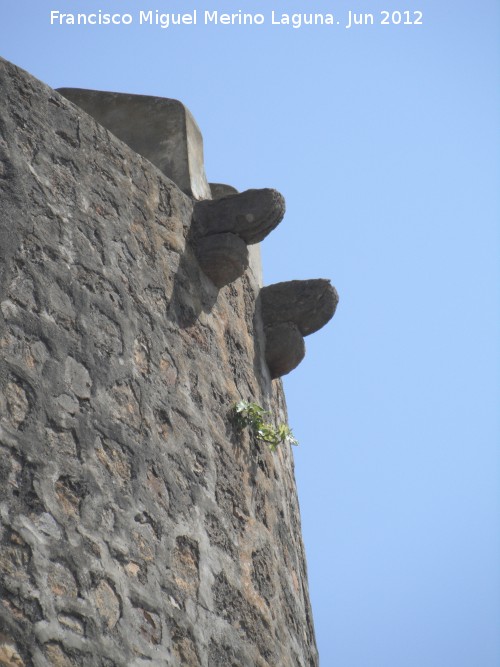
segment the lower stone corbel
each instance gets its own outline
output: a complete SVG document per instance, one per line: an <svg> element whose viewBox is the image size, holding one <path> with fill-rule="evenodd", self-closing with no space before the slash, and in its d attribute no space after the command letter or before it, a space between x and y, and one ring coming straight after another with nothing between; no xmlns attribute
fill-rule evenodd
<svg viewBox="0 0 500 667"><path fill-rule="evenodd" d="M295 323L291 322L286 322L267 326L264 329L266 339L265 356L272 380L287 374L295 368L296 368L305 356L305 345L303 337Z"/></svg>
<svg viewBox="0 0 500 667"><path fill-rule="evenodd" d="M338 301L338 293L327 279L312 279L310 280L298 280L279 283L262 288L260 292L260 306L266 341L265 357L272 379L283 376L295 368L305 356L305 346L303 337L316 331L322 327L333 317Z"/></svg>

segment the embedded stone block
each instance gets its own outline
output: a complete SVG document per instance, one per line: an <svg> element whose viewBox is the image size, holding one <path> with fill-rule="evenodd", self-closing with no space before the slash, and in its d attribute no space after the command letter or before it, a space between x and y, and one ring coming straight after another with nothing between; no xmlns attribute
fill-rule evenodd
<svg viewBox="0 0 500 667"><path fill-rule="evenodd" d="M203 140L199 127L187 107L177 100L158 97L73 88L59 88L57 92L82 109L135 151L154 164L184 192L197 200L210 199L212 195L205 175L203 151Z"/></svg>
<svg viewBox="0 0 500 667"><path fill-rule="evenodd" d="M0 634L0 665L7 667L24 667L26 664L18 652L17 647L6 635Z"/></svg>

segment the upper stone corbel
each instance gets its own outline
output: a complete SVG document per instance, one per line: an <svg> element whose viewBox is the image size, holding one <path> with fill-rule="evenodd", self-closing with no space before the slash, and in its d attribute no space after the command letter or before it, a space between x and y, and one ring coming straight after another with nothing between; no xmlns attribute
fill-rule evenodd
<svg viewBox="0 0 500 667"><path fill-rule="evenodd" d="M263 321L266 326L288 321L294 322L303 336L313 333L323 327L334 315L339 299L337 292L328 279L311 279L307 280L296 280L277 283L261 288L261 309Z"/></svg>
<svg viewBox="0 0 500 667"><path fill-rule="evenodd" d="M184 192L196 200L210 199L212 195L205 174L203 152L203 139L199 128L190 111L179 100L150 96L71 88L61 88L57 91L70 101L81 108L131 148L154 164Z"/></svg>
<svg viewBox="0 0 500 667"><path fill-rule="evenodd" d="M282 195L274 189L250 189L241 193L226 195L210 201L202 201L194 204L192 233L198 238L221 233L232 233L237 235L248 245L260 242L281 222L285 212L285 201Z"/></svg>
<svg viewBox="0 0 500 667"><path fill-rule="evenodd" d="M285 202L283 196L274 189L256 189L228 194L233 188L220 184L211 186L213 194L221 195L216 199L194 203L191 233L196 254L202 270L212 281L219 288L239 278L249 266L249 256L247 246L259 243L280 223L285 211Z"/></svg>

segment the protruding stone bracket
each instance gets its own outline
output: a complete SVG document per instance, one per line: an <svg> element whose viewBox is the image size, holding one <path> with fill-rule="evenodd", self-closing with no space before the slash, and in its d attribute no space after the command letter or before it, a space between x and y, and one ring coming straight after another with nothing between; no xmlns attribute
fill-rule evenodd
<svg viewBox="0 0 500 667"><path fill-rule="evenodd" d="M209 235L229 232L237 235L249 245L262 241L281 221L285 212L285 202L283 196L274 189L251 189L237 194L227 195L214 200L196 202L193 213L193 232L197 238Z"/></svg>
<svg viewBox="0 0 500 667"><path fill-rule="evenodd" d="M279 283L262 288L260 292L260 305L266 340L266 361L273 379L287 374L297 366L305 355L305 347L303 337L316 331L322 327L333 317L338 301L338 293L327 279L313 279L311 280L298 280Z"/></svg>
<svg viewBox="0 0 500 667"><path fill-rule="evenodd" d="M247 245L257 244L266 237L282 220L285 210L285 202L283 196L274 189L254 189L234 194L226 194L232 187L214 183L211 187L213 193L221 196L216 199L198 202L194 206L191 230L192 239L201 268L217 287L221 287L235 280L242 275L248 266L248 254Z"/></svg>
<svg viewBox="0 0 500 667"><path fill-rule="evenodd" d="M210 199L212 195L205 174L203 152L203 139L198 126L189 110L179 101L166 98L72 88L61 88L57 91L70 101L81 108L131 148L154 164L184 192L197 200Z"/></svg>

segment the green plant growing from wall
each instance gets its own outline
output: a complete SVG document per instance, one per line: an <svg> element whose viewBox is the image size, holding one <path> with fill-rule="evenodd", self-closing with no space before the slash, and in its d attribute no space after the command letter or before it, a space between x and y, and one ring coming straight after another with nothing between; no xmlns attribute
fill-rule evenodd
<svg viewBox="0 0 500 667"><path fill-rule="evenodd" d="M280 423L277 427L265 420L272 414L257 404L242 400L232 406L231 411L231 419L236 428L241 431L247 426L257 442L265 443L273 453L279 445L287 442L292 445L298 445L298 442L293 435L292 431L288 425Z"/></svg>

